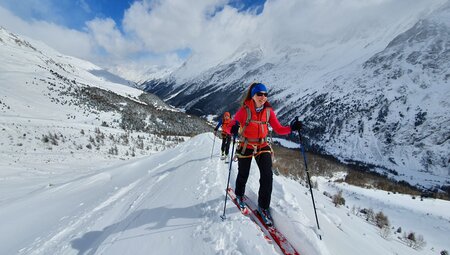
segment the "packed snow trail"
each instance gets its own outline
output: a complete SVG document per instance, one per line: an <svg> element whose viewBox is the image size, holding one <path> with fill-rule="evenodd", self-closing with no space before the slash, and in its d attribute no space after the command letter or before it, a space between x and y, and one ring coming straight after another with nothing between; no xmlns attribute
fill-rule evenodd
<svg viewBox="0 0 450 255"><path fill-rule="evenodd" d="M160 254L274 254L274 248L260 237L261 233L233 207L227 207L228 219L223 223L219 216L223 206L224 191L229 166L223 163L216 154L210 159L211 134L204 134L174 148L149 157L98 170L93 173L60 183L55 183L3 205L0 214L2 231L9 234L1 237L0 246L3 254L146 254L150 251Z"/></svg>
<svg viewBox="0 0 450 255"><path fill-rule="evenodd" d="M40 178L42 185L34 184L35 189L27 193L8 191L0 203L0 254L110 254L114 255L135 254L279 254L272 244L268 243L259 229L231 203L227 204L225 222L221 218L229 166L219 159L220 148L215 148L212 159L210 158L213 139L212 132L199 135L176 147L144 158L128 161L112 166L88 171L78 170L79 166L75 166L65 179L59 174L57 180ZM348 189L346 200L364 203L371 194L373 204L380 195L385 201L391 201L391 214L402 211L402 218L408 217L415 220L426 219L429 226L437 231L436 239L450 230L448 222L450 206L446 201L427 200L417 201L403 195L390 195L387 200L385 192L354 188L324 181L319 182L320 192L315 193L318 215L324 235L322 242L317 238L313 211L308 189L294 180L280 176L274 176L271 210L276 226L301 255L358 254L374 255L379 254L424 254L423 251L412 249L396 239L383 239L375 226L354 215L345 207L336 208L328 197L322 195L324 189L330 191L336 185ZM245 193L252 201L256 201L259 184L259 173L256 164L252 164L251 172ZM230 185L233 189L237 171L237 163L233 162ZM433 210L425 218L422 210L413 211L412 202L415 209L421 205ZM31 182L25 176L23 183ZM398 222L399 218L394 218L393 223ZM350 191L359 193L351 196Z"/></svg>

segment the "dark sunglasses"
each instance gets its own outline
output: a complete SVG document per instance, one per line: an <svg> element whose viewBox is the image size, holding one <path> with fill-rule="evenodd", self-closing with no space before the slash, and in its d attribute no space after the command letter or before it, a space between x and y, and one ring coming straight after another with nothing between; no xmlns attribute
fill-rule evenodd
<svg viewBox="0 0 450 255"><path fill-rule="evenodd" d="M263 96L268 97L268 94L267 93L257 92L256 95L259 96Z"/></svg>

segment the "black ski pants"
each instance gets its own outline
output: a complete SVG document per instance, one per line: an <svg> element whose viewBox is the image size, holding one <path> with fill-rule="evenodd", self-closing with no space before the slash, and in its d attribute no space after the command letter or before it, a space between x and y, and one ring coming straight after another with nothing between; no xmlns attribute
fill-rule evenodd
<svg viewBox="0 0 450 255"><path fill-rule="evenodd" d="M260 185L258 195L258 205L264 209L268 209L270 206L271 197L273 181L272 162L272 157L270 152L264 152L254 157L259 169L260 173L260 180L259 178ZM238 174L236 179L235 194L242 197L245 193L245 189L246 185L249 175L251 163L253 157L248 157L242 158L238 157ZM253 149L247 148L242 156L249 156L253 154ZM269 146L267 146L261 149L263 151L269 151L271 150ZM238 152L240 154L241 149L239 149Z"/></svg>
<svg viewBox="0 0 450 255"><path fill-rule="evenodd" d="M229 154L229 150L230 146L231 136L226 134L222 134L222 139L221 152L225 152L225 155L228 155Z"/></svg>

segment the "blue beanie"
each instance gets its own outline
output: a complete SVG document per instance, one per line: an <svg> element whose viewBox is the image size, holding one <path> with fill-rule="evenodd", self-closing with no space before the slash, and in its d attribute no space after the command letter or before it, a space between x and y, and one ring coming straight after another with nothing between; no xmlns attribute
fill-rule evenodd
<svg viewBox="0 0 450 255"><path fill-rule="evenodd" d="M253 88L251 91L251 97L253 97L256 93L260 92L264 92L267 93L267 89L265 85L261 83L257 83Z"/></svg>

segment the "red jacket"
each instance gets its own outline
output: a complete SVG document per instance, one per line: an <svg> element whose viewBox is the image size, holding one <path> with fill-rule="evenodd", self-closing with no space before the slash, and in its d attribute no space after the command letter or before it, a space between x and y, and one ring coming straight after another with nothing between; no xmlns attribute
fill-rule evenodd
<svg viewBox="0 0 450 255"><path fill-rule="evenodd" d="M225 131L227 128L231 120L231 117L229 112L225 112L225 113L222 118L222 132L223 134L226 133Z"/></svg>
<svg viewBox="0 0 450 255"><path fill-rule="evenodd" d="M291 133L291 128L288 126L282 126L279 122L274 111L269 103L267 101L264 105L264 109L258 113L256 112L254 102L251 98L243 103L248 106L251 112L251 119L255 121L266 122L266 111L270 111L270 114L268 122L273 129L277 134L284 135ZM259 139L267 137L268 133L268 125L251 122L246 127L242 136L246 138L255 139ZM231 128L238 121L242 129L245 124L247 119L247 111L243 105L237 112L234 117L231 121L227 126L225 130L226 133L230 134ZM264 143L257 146L259 147L263 147L267 145L267 141ZM248 145L247 148L252 148L252 145Z"/></svg>

